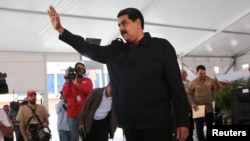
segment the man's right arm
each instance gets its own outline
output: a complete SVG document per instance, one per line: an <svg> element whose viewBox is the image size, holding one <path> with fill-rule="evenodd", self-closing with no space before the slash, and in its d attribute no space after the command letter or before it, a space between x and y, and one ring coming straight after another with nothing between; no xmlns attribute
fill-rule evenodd
<svg viewBox="0 0 250 141"><path fill-rule="evenodd" d="M24 121L23 112L24 112L23 109L25 107L21 107L23 108L19 109L18 113L16 117L16 120L19 121L19 128L24 140L24 141L28 141L28 135L27 135Z"/></svg>
<svg viewBox="0 0 250 141"><path fill-rule="evenodd" d="M20 121L19 125L20 131L23 137L24 141L28 141L28 137L26 133L25 126L24 122L22 121Z"/></svg>
<svg viewBox="0 0 250 141"><path fill-rule="evenodd" d="M63 86L62 91L62 95L65 100L66 100L72 96L71 93L71 86L73 83L69 81L66 81Z"/></svg>
<svg viewBox="0 0 250 141"><path fill-rule="evenodd" d="M191 105L191 108L195 110L196 112L197 108L197 105L194 99L194 91L195 93L194 86L194 81L191 81L187 87L186 91L188 96L189 101Z"/></svg>

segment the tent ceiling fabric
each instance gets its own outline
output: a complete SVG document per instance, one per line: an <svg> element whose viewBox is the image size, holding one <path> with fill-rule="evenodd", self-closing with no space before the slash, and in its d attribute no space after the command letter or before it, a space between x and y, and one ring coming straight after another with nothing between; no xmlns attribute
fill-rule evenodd
<svg viewBox="0 0 250 141"><path fill-rule="evenodd" d="M109 44L112 40L120 36L117 24L117 13L122 9L129 7L134 7L139 9L143 13L145 20L145 32L149 32L153 36L165 38L171 42L175 48L178 56L204 56L227 57L232 57L241 55L249 51L250 39L250 1L248 0L191 0L187 1L179 0L128 0L124 1L110 0L106 1L102 0L46 0L41 1L27 0L17 1L11 0L7 1L0 1L0 16L1 20L0 25L0 52L49 52L62 53L68 52L71 53L76 51L58 39L58 33L52 27L47 12L49 5L53 5L61 15L61 19L63 26L71 31L84 37L101 39L101 45Z"/></svg>

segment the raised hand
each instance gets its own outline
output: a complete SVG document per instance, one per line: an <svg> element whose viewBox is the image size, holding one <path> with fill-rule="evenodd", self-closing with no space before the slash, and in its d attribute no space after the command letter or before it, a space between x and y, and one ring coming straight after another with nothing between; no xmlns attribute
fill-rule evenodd
<svg viewBox="0 0 250 141"><path fill-rule="evenodd" d="M51 22L52 25L54 29L55 29L60 33L58 34L62 34L64 30L64 29L61 24L60 19L60 17L57 12L53 6L49 6L49 8L48 12Z"/></svg>

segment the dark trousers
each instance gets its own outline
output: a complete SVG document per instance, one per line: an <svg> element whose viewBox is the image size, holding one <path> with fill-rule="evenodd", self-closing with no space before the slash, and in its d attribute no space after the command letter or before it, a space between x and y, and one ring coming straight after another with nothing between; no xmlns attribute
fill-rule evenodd
<svg viewBox="0 0 250 141"><path fill-rule="evenodd" d="M196 129L198 141L206 141L206 140L204 133L204 129L203 131L204 127L204 122L206 125L207 126L212 126L213 124L214 119L213 112L209 112L211 113L207 113L206 112L205 117L199 118L194 119L195 125L196 125ZM206 137L207 135L207 130L206 132Z"/></svg>
<svg viewBox="0 0 250 141"><path fill-rule="evenodd" d="M19 125L14 125L14 130L16 138L16 141L24 141L23 137L22 136L21 132L19 128Z"/></svg>
<svg viewBox="0 0 250 141"><path fill-rule="evenodd" d="M186 140L187 141L193 141L193 134L194 126L194 122L192 112L192 110L190 110L190 113L189 118L190 122L189 135Z"/></svg>
<svg viewBox="0 0 250 141"><path fill-rule="evenodd" d="M108 141L109 127L109 122L108 118L106 118L102 120L94 120L90 131L91 132L87 133L87 141Z"/></svg>
<svg viewBox="0 0 250 141"><path fill-rule="evenodd" d="M162 128L146 129L136 129L132 128L134 129L123 129L123 131L125 135L126 141L171 141L172 139L172 130L167 128Z"/></svg>

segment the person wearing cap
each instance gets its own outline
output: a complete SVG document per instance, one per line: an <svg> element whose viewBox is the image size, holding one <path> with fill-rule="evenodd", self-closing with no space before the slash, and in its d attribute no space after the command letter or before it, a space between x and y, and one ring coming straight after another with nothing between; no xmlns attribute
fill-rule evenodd
<svg viewBox="0 0 250 141"><path fill-rule="evenodd" d="M69 141L79 141L79 137L78 126L79 126L78 119L79 114L84 104L87 97L92 90L93 88L93 84L91 79L83 75L86 73L86 69L85 65L81 62L77 62L74 69L74 73L67 72L65 75L66 80L63 86L62 90L62 94L63 98L67 101L67 118L71 135L71 140Z"/></svg>
<svg viewBox="0 0 250 141"><path fill-rule="evenodd" d="M36 91L32 90L30 90L27 92L27 96L28 104L23 106L21 109L19 109L16 119L19 123L20 130L23 137L24 141L29 141L29 137L30 139L32 136L32 135L29 131L30 125L37 125L39 131L38 135L39 135L40 140L42 140L45 134L43 128L44 127L48 127L49 123L48 121L49 115L48 111L47 110L43 105L39 104L36 103L37 99L36 97L37 95Z"/></svg>

